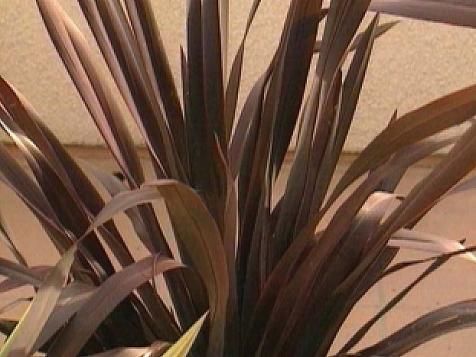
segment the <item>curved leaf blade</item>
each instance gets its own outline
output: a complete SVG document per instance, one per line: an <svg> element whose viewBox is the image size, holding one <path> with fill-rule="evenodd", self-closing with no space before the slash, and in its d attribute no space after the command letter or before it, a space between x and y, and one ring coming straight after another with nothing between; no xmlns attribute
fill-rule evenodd
<svg viewBox="0 0 476 357"><path fill-rule="evenodd" d="M0 352L1 357L27 356L33 353L32 349L44 325L45 325L59 298L64 284L68 276L71 267L73 263L76 251L76 246L72 246L63 256L59 261L51 273L47 277L44 283L40 287L30 306L13 331Z"/></svg>
<svg viewBox="0 0 476 357"><path fill-rule="evenodd" d="M359 356L368 357L377 355L384 356L400 356L427 342L444 334L462 329L476 326L476 300L467 300L443 307L427 314L412 322L383 340L373 346L359 352Z"/></svg>
<svg viewBox="0 0 476 357"><path fill-rule="evenodd" d="M62 332L51 348L49 354L57 356L76 356L103 320L113 311L116 306L134 290L151 279L157 274L161 274L168 271L182 267L182 264L173 260L156 256L150 256L125 268L121 271L113 275L100 286L86 303L80 309Z"/></svg>
<svg viewBox="0 0 476 357"><path fill-rule="evenodd" d="M396 232L388 242L389 246L411 249L413 250L431 253L444 254L462 251L467 248L458 241L441 237L436 235L418 231L406 229L401 229ZM458 256L473 263L476 263L476 256L470 252L459 254Z"/></svg>
<svg viewBox="0 0 476 357"><path fill-rule="evenodd" d="M375 0L371 3L370 10L371 10L393 15L409 17L415 19L419 19L455 25L476 28L476 6L473 1L461 0Z"/></svg>

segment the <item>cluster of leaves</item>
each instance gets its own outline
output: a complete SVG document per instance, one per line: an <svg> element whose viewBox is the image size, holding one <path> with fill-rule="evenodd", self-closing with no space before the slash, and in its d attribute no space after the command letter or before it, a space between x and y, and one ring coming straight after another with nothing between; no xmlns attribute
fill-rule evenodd
<svg viewBox="0 0 476 357"><path fill-rule="evenodd" d="M435 237L413 229L417 222L445 196L473 188L474 182L464 177L476 166L476 126L471 126L461 135L444 139L434 135L466 122L476 114L476 85L450 94L400 117L395 114L386 128L364 149L331 191L331 183L352 122L375 39L394 24L380 24L376 13L368 26L362 30L363 18L371 10L467 26L476 26L476 7L460 1L406 0L331 0L328 8L318 0L292 0L275 54L266 70L246 94L242 109L237 106L247 36L261 1L254 0L239 49L228 67L228 0L188 0L186 16L186 45L182 50L181 95L174 79L149 0L78 0L112 77L105 80L88 42L55 0L36 0L46 28L70 76L125 180L97 168L84 172L39 117L27 100L4 79L0 79L0 124L24 156L28 171L15 161L4 145L0 143L0 179L33 213L62 257L55 267L30 267L2 222L0 240L12 252L12 261L0 257L0 273L8 278L0 283L0 294L22 286L34 286L35 295L20 321L0 319L0 331L8 336L0 356L27 356L42 350L52 356L161 356L327 356L341 325L359 300L376 282L407 267L428 262L429 267L348 341L337 355L398 356L443 333L476 324L476 300L464 301L440 309L421 317L370 348L350 353L376 321L401 300L417 283L455 255L472 260L476 258L458 242ZM450 152L403 198L394 191L410 166L445 147ZM113 218L123 211L131 221L136 236L151 254L136 262ZM125 122L131 119L137 124L152 162L155 180L148 180ZM436 252L438 257L390 265L401 246ZM298 138L282 196L275 193L294 131ZM153 204L160 199L165 203L176 246L172 247ZM166 288L158 291L154 277L164 275ZM109 195L105 197L92 182L100 182Z"/></svg>

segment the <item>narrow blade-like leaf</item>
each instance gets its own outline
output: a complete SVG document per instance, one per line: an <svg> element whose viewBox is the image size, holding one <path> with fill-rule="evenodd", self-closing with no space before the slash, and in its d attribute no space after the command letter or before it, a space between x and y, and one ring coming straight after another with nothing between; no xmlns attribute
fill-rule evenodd
<svg viewBox="0 0 476 357"><path fill-rule="evenodd" d="M186 333L165 352L161 357L183 357L187 356L188 352L189 352L200 330L208 315L206 312L197 322L188 329Z"/></svg>
<svg viewBox="0 0 476 357"><path fill-rule="evenodd" d="M84 345L93 334L102 321L113 311L116 306L134 290L151 279L157 274L161 274L167 271L182 267L182 265L176 261L156 256L150 256L140 261L125 268L121 271L113 275L100 286L86 303L84 303L73 319L67 325L49 351L50 355L59 355L76 356Z"/></svg>
<svg viewBox="0 0 476 357"><path fill-rule="evenodd" d="M455 25L476 28L476 6L472 0L373 0L370 7L371 10L398 16L403 16L412 18L440 22Z"/></svg>
<svg viewBox="0 0 476 357"><path fill-rule="evenodd" d="M76 246L72 246L59 261L53 270L48 276L45 281L40 287L35 297L27 311L19 322L12 334L11 334L0 352L0 357L20 357L29 355L35 352L32 349L42 329L58 301L64 284L67 278L76 253Z"/></svg>

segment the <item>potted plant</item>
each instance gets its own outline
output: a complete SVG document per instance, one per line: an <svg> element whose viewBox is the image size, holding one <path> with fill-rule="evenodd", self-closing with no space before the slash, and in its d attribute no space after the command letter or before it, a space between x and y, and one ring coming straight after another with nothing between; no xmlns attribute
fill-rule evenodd
<svg viewBox="0 0 476 357"><path fill-rule="evenodd" d="M50 356L186 356L327 356L346 317L364 294L383 278L416 264L431 263L424 273L399 294L343 346L336 356L398 356L439 335L476 324L476 301L470 300L446 306L421 317L371 347L351 352L367 331L420 281L454 256L475 260L471 247L465 248L460 242L433 239L413 228L432 207L452 192L472 189L473 181L464 178L476 165L476 127L470 126L458 137L442 138L436 134L471 120L476 113L476 86L461 89L401 116L396 115L360 154L333 188L331 183L353 119L375 39L393 25L379 22L378 11L465 26L476 26L476 7L456 1L410 0L332 0L328 6L317 0L292 0L277 50L268 67L246 94L242 108L237 106L247 35L261 1L254 0L241 43L231 63L227 64L228 1L188 0L186 18L186 44L181 53L183 94L178 92L149 0L82 0L78 1L112 77L103 79L88 42L55 0L36 0L46 28L70 76L118 166L119 174L80 167L27 101L8 81L0 80L0 123L23 155L31 176L0 143L0 178L31 210L62 257L54 267L38 269L29 265L4 228L0 237L15 259L0 258L0 273L8 278L0 283L0 294L24 285L33 286L35 293L27 310L18 321L0 319L0 330L8 336L0 356L26 356L45 351ZM410 166L446 147L449 153L405 197L395 193L398 184ZM125 212L150 255L136 261L112 217ZM125 123L130 117L136 122L152 162L155 178L146 180L142 164ZM436 257L391 265L401 245L439 252ZM282 196L274 192L295 130L297 142ZM158 201L165 203L176 247L167 239L163 221L152 204ZM369 10L374 11L370 24L361 30L362 20ZM156 289L155 276L164 275L166 289ZM110 195L104 197L94 182L100 182Z"/></svg>

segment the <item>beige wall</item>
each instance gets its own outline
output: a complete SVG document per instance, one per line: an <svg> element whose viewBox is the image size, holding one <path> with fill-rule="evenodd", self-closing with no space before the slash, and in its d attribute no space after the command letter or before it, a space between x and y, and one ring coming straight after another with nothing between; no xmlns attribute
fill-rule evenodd
<svg viewBox="0 0 476 357"><path fill-rule="evenodd" d="M405 20L389 33L378 40L350 140L347 149L353 151L361 149L385 124L396 107L402 113L444 93L476 82L476 30L458 29L447 26ZM91 121L60 62L43 26L34 0L0 0L0 73L25 94L64 143L95 145L101 142ZM264 67L279 38L277 30L281 26L289 0L264 0L249 39L246 57L247 64L244 76L244 88L248 88ZM152 0L156 9L156 13L168 49L173 55L172 60L175 71L178 75L178 57L179 43L183 36L183 22L184 0ZM242 32L251 0L231 0L232 20L231 24L232 52L236 49L237 42ZM82 29L88 31L74 0L60 0L66 11L73 16Z"/></svg>

